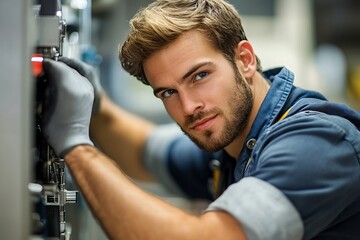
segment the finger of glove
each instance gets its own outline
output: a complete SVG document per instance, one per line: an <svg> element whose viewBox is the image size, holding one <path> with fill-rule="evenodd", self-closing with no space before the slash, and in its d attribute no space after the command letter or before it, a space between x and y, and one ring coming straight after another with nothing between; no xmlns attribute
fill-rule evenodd
<svg viewBox="0 0 360 240"><path fill-rule="evenodd" d="M101 94L103 90L99 80L92 66L85 63L81 61L76 59L72 59L65 57L60 57L59 60L77 71L83 76L88 79L93 86L95 95L94 105L93 108L93 112L98 112L98 111L100 107Z"/></svg>
<svg viewBox="0 0 360 240"><path fill-rule="evenodd" d="M76 59L71 59L66 57L62 57L58 59L60 61L79 72L79 73L90 81L94 88L95 92L95 94L101 93L102 89L99 79L96 73L95 72L94 68L90 65L86 63Z"/></svg>
<svg viewBox="0 0 360 240"><path fill-rule="evenodd" d="M62 93L72 94L76 94L76 92L80 92L83 88L77 89L77 87L82 86L88 85L92 90L93 88L92 84L77 72L77 71L63 63L46 58L43 62L43 65L46 78L48 80L50 89L56 89L56 91L59 89L67 89ZM82 77L85 80L81 80Z"/></svg>
<svg viewBox="0 0 360 240"><path fill-rule="evenodd" d="M59 62L46 58L43 61L43 67L46 75L49 81L53 81L55 82L59 81L56 79L60 79L64 78L64 75L68 75L70 71L74 71L73 69L69 68L66 64Z"/></svg>
<svg viewBox="0 0 360 240"><path fill-rule="evenodd" d="M67 58L68 57L62 57L58 59L60 60L58 61L65 63L65 64L79 72L81 75L89 79L91 82L94 81L95 75L91 66L79 60Z"/></svg>
<svg viewBox="0 0 360 240"><path fill-rule="evenodd" d="M63 63L50 60L44 60L44 64L45 75L49 83L49 87L55 94L50 93L50 97L45 101L48 101L48 109L44 110L43 134L45 138L59 156L63 156L67 151L77 145L84 144L88 144L92 145L88 132L93 98L93 87L89 82L76 71Z"/></svg>

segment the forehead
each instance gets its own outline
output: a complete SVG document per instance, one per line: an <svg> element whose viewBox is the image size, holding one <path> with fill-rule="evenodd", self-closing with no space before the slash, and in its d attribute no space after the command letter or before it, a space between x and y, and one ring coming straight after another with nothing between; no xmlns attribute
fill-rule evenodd
<svg viewBox="0 0 360 240"><path fill-rule="evenodd" d="M214 48L209 39L206 38L205 34L195 30L190 30L192 31L185 32L174 41L158 51L152 54L149 58L145 60L143 65L145 74L151 86L153 86L160 79L181 78L183 74L193 67L195 65L205 61L213 61L216 57L222 56L221 53Z"/></svg>

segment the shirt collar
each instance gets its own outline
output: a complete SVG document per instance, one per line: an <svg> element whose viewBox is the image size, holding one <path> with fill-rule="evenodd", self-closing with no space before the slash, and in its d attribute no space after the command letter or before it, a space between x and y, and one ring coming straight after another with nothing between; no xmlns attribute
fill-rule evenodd
<svg viewBox="0 0 360 240"><path fill-rule="evenodd" d="M255 119L248 135L245 141L245 144L240 154L238 159L236 168L244 169L251 155L251 152L258 138L263 131L272 124L279 118L280 113L287 111L283 109L284 105L290 94L293 86L294 74L286 68L284 67L282 68L277 68L266 71L263 74L266 79L271 83L270 88L263 102ZM242 176L244 170L239 171L235 171L235 178L239 180Z"/></svg>

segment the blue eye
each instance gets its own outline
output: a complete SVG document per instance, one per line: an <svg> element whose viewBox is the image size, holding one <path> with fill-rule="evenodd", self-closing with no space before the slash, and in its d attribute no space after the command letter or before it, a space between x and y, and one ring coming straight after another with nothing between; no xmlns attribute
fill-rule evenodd
<svg viewBox="0 0 360 240"><path fill-rule="evenodd" d="M209 74L206 72L201 72L198 74L196 74L194 80L199 80L207 76Z"/></svg>
<svg viewBox="0 0 360 240"><path fill-rule="evenodd" d="M163 99L169 97L176 92L174 89L170 89L163 91L161 94L161 98Z"/></svg>

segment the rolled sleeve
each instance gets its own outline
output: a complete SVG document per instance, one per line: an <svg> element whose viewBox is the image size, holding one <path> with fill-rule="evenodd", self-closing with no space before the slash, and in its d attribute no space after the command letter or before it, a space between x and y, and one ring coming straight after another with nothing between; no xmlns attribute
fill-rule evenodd
<svg viewBox="0 0 360 240"><path fill-rule="evenodd" d="M219 210L227 212L239 221L246 235L248 240L260 240L264 239L271 240L286 240L291 239L293 240L302 239L304 228L300 215L292 204L283 193L270 184L254 177L247 177L230 186L218 199L211 203L206 211L212 211Z"/></svg>

